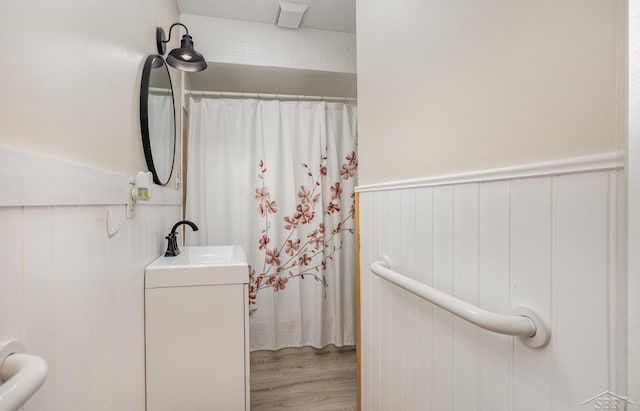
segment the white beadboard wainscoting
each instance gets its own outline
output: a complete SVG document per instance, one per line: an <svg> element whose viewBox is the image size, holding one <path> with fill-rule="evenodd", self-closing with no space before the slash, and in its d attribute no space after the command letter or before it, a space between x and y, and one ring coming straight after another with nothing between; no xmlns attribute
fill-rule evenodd
<svg viewBox="0 0 640 411"><path fill-rule="evenodd" d="M607 390L625 395L625 307L623 303L626 284L616 265L617 255L617 183L621 172L615 165L595 170L511 178L503 176L499 181L452 183L439 179L435 185L369 188L360 192L362 410L409 410L475 410L532 411L593 409L593 404L579 404ZM552 331L550 343L542 349L531 349L516 338L482 330L370 273L369 264L385 253L390 259L391 269L488 310L507 314L516 306L528 306L544 318Z"/></svg>
<svg viewBox="0 0 640 411"><path fill-rule="evenodd" d="M126 219L126 210L131 178L29 153L0 148L0 175L8 176L0 202L0 340L17 340L23 343L27 352L45 359L50 370L43 386L25 406L24 411L116 410L145 411L144 351L144 267L164 252L166 245L165 237L174 223L181 219L181 191L154 185L152 202L138 203L135 219ZM109 238L107 230L107 214L111 213L111 223L116 233Z"/></svg>
<svg viewBox="0 0 640 411"><path fill-rule="evenodd" d="M181 215L181 206L144 205L137 208L135 219L125 219L126 205L111 206L76 206L0 207L0 224L3 234L0 239L0 340L16 339L24 343L27 352L40 356L48 363L49 373L45 384L24 407L25 411L117 410L144 411L144 267L166 250L165 236ZM106 232L106 217L109 209L122 223L120 231L110 239Z"/></svg>

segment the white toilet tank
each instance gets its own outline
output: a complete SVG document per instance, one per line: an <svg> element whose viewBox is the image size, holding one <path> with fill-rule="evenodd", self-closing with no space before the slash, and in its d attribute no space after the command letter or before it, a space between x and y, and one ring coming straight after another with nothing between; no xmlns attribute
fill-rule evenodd
<svg viewBox="0 0 640 411"><path fill-rule="evenodd" d="M245 254L241 246L222 246L218 247L186 247L178 257L160 257L148 266L145 273L146 411L209 411L213 410L230 411L249 411L248 288L249 275Z"/></svg>

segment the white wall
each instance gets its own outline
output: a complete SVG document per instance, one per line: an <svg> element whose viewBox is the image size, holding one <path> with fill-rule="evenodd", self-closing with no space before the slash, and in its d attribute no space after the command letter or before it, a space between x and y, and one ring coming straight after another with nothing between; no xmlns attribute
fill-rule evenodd
<svg viewBox="0 0 640 411"><path fill-rule="evenodd" d="M4 160L0 170L4 187L0 202L0 225L5 233L0 240L0 340L17 339L24 343L28 352L44 357L49 366L49 377L42 388L26 406L24 410L144 410L144 362L143 291L144 267L163 252L166 234L181 215L180 192L157 188L154 205L140 205L133 220L124 219L129 177L146 168L139 129L139 92L141 71L145 56L155 52L155 26L167 27L179 17L174 0L150 1L103 0L52 2L40 0L26 2L3 2L0 30L2 55L8 56L0 66L3 99L0 105L0 156ZM111 239L106 232L107 213L110 209L123 226ZM174 70L172 74L174 88L182 83Z"/></svg>
<svg viewBox="0 0 640 411"><path fill-rule="evenodd" d="M403 0L390 2L383 0L362 0L357 2L357 55L358 67L360 183L367 184L573 157L616 150L617 86L624 83L624 76L619 77L619 31L626 29L624 15L618 16L619 1L579 0L507 2L495 0L480 2L460 0Z"/></svg>
<svg viewBox="0 0 640 411"><path fill-rule="evenodd" d="M251 93L341 97L356 97L356 35L351 33L306 28L294 29L278 28L275 24L181 14L180 19L189 29L194 38L196 48L203 53L209 64L209 69L203 72L187 74L195 91L218 91Z"/></svg>
<svg viewBox="0 0 640 411"><path fill-rule="evenodd" d="M547 176L364 192L360 194L362 353L362 410L450 410L557 411L594 409L593 404L582 406L582 402L608 390L614 392L625 379L625 366L617 360L625 341L624 308L616 303L626 295L625 285L616 266L616 195L617 173L614 161L611 170L558 175L551 168ZM542 349L531 349L515 338L484 331L392 285L368 271L369 264L383 254L389 255L393 270L488 310L506 314L519 305L529 307L542 316L552 333L549 345Z"/></svg>
<svg viewBox="0 0 640 411"><path fill-rule="evenodd" d="M627 10L625 1L565 0L550 2L523 2L444 0L357 1L357 16L361 232L363 409L428 409L581 410L579 403L608 389L638 401L638 336L637 226L634 161L637 142L629 138L629 285L626 276L626 173L587 167L564 175L563 166L541 178L538 167L527 168L533 175L527 179L516 171L531 163L576 164L577 158L608 158L616 165L615 153L626 153L626 110ZM518 304L531 305L550 321L553 334L549 347L535 353L518 342L478 330L372 277L367 265L381 253L388 253L397 270L483 307L504 310ZM632 0L631 26L632 62L636 53L634 8L639 6ZM631 114L630 134L637 135L635 114ZM511 179L496 168L516 170ZM636 101L637 89L631 79L631 100ZM627 331L627 292L629 296L629 327Z"/></svg>
<svg viewBox="0 0 640 411"><path fill-rule="evenodd" d="M628 385L630 398L635 400L640 399L640 261L640 0L630 0L629 5L629 105L628 110L629 120L628 191L628 208L629 212L628 231L628 254L629 286L628 290L629 306L629 327L628 331L629 341L628 361L629 367L629 378Z"/></svg>
<svg viewBox="0 0 640 411"><path fill-rule="evenodd" d="M355 34L322 30L301 28L297 30L279 28L272 24L181 14L180 19L189 29L189 33L193 36L195 47L211 62L300 69L333 72L356 73Z"/></svg>
<svg viewBox="0 0 640 411"><path fill-rule="evenodd" d="M3 97L0 106L0 146L38 153L101 169L132 176L139 170L146 170L139 128L139 94L141 73L145 55L156 53L155 28L160 25L166 30L171 23L178 20L178 10L174 0L118 0L66 1L62 3L37 0L3 2L0 35L5 40L0 47L3 55L8 56L0 67ZM173 87L180 87L180 76L172 69Z"/></svg>

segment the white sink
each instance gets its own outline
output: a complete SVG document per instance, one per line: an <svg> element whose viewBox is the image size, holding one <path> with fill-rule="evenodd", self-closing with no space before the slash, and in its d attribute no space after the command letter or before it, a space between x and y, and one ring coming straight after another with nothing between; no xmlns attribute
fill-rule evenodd
<svg viewBox="0 0 640 411"><path fill-rule="evenodd" d="M184 247L181 253L175 257L167 257L163 259L157 259L159 265L167 265L173 267L182 267L198 265L218 266L223 264L232 263L233 254L235 246L199 246L197 247ZM240 256L236 253L236 259Z"/></svg>
<svg viewBox="0 0 640 411"><path fill-rule="evenodd" d="M183 247L180 254L175 257L159 257L146 267L145 288L153 288L208 285L249 283L249 275L246 257L242 246L235 245L227 246L193 246Z"/></svg>

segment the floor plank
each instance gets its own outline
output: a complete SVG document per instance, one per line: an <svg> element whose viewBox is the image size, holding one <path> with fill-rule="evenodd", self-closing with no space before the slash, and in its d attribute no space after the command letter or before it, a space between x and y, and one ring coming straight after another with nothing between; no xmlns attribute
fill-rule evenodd
<svg viewBox="0 0 640 411"><path fill-rule="evenodd" d="M356 347L339 347L329 346L322 349L308 347L298 348L291 348L275 351L257 351L251 353L251 411L275 410L280 411L294 410L323 411L356 411Z"/></svg>

